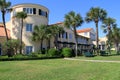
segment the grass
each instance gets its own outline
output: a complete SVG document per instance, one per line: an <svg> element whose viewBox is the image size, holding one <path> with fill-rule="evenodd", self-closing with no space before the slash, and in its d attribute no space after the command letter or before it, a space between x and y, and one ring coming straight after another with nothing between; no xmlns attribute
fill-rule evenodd
<svg viewBox="0 0 120 80"><path fill-rule="evenodd" d="M49 60L38 60L20 61L12 61L0 62L0 80L119 80L120 78L120 64L118 63L102 63L86 62L74 61L70 61L62 59L57 59L51 60L47 59Z"/></svg>

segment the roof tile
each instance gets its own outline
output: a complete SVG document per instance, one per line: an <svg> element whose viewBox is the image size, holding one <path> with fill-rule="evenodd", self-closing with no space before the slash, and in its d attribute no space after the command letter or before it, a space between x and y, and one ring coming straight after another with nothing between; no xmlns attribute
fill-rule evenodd
<svg viewBox="0 0 120 80"><path fill-rule="evenodd" d="M5 31L3 26L0 25L0 37L5 37L6 35ZM8 36L10 39L10 30L7 29Z"/></svg>
<svg viewBox="0 0 120 80"><path fill-rule="evenodd" d="M80 33L89 32L93 29L91 28L84 28L86 29L77 30L77 33Z"/></svg>

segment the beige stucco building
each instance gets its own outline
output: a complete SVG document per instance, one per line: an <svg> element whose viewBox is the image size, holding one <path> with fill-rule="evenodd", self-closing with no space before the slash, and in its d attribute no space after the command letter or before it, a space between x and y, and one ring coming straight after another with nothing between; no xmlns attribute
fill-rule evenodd
<svg viewBox="0 0 120 80"><path fill-rule="evenodd" d="M15 17L16 13L19 12L23 11L27 13L27 17L24 21L23 28L22 37L23 35L23 40L21 40L25 43L25 47L23 51L24 53L28 54L32 52L36 52L36 51L40 50L40 41L36 42L32 41L31 37L32 35L33 30L35 25L42 25L40 24L48 25L49 19L48 21L49 14L49 10L45 7L41 5L35 4L19 4L12 6L12 10L13 9L11 13L10 14L10 21L6 23L7 29L9 29L10 33L10 37L13 39L20 39L21 24L21 20ZM69 29L64 26L62 22L58 22L60 23L51 24L54 25L58 25L64 28L64 33L62 33L58 34L58 39L57 44L58 42L58 48L69 47L73 49L75 48L75 42L73 30ZM89 29L91 30L87 30L89 31L82 34L81 35L78 29L78 49L81 50L87 50L91 49L92 41L93 39L94 41L95 33L93 29ZM52 36L51 40L50 45L51 48L55 47L55 41L53 40L55 40ZM48 46L48 44L46 40L44 40L43 43L43 48L47 48ZM84 34L89 34L87 35L82 35ZM85 29L84 31L86 31Z"/></svg>
<svg viewBox="0 0 120 80"><path fill-rule="evenodd" d="M25 45L24 53L28 53L32 51L33 51L33 52L38 50L40 49L39 42L34 42L31 40L31 36L35 25L39 25L43 24L48 25L48 20L49 22L48 18L49 14L49 10L45 7L41 5L35 4L18 4L13 6L12 5L12 9L13 9L11 13L10 12L11 17L10 15L10 21L6 24L8 29L9 29L11 33L10 34L11 38L16 39L20 39L20 35L21 25L20 19L15 18L16 13L19 12L23 11L27 13L27 17L24 21L23 28L23 42L24 42L26 46ZM46 42L44 41L43 47L46 47Z"/></svg>
<svg viewBox="0 0 120 80"><path fill-rule="evenodd" d="M58 22L60 23L52 24L53 25L57 25L63 27L64 31L64 33L62 33L58 34L58 48L60 48L60 49L64 47L69 47L73 49L75 49L75 41L74 34L73 30L70 29L65 27L63 23L64 22ZM79 35L79 32L77 37L78 43L78 48L80 51L83 50L87 50L91 49L91 45L90 38L87 37L82 35Z"/></svg>

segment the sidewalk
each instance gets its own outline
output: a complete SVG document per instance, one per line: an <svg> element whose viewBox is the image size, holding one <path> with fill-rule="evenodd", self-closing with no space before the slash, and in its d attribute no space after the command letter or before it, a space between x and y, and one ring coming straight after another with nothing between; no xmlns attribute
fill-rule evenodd
<svg viewBox="0 0 120 80"><path fill-rule="evenodd" d="M90 60L80 59L68 58L63 58L66 60L75 60L80 61L93 62L100 62L113 63L120 63L120 61L116 61L108 60Z"/></svg>

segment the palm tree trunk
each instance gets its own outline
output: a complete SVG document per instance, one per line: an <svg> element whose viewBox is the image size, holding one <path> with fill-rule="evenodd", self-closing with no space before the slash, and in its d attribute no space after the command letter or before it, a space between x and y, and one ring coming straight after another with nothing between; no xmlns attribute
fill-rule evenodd
<svg viewBox="0 0 120 80"><path fill-rule="evenodd" d="M56 34L55 38L55 42L54 40L56 49L58 48L58 36Z"/></svg>
<svg viewBox="0 0 120 80"><path fill-rule="evenodd" d="M110 29L111 31L110 26L109 24L108 29L108 46L109 54L111 54L110 43Z"/></svg>
<svg viewBox="0 0 120 80"><path fill-rule="evenodd" d="M78 44L77 36L76 29L74 26L74 31L75 43L75 54L77 58L77 56Z"/></svg>
<svg viewBox="0 0 120 80"><path fill-rule="evenodd" d="M20 54L22 54L22 37L23 25L23 19L21 19L21 33L20 38L21 36L20 40L21 38L20 43Z"/></svg>
<svg viewBox="0 0 120 80"><path fill-rule="evenodd" d="M115 43L115 47L117 55L119 52L119 47L118 43Z"/></svg>
<svg viewBox="0 0 120 80"><path fill-rule="evenodd" d="M6 39L8 42L8 36L6 27L5 20L5 11L2 11L2 16L4 27L6 35Z"/></svg>
<svg viewBox="0 0 120 80"><path fill-rule="evenodd" d="M41 39L40 44L40 48L42 52L43 49L43 39Z"/></svg>
<svg viewBox="0 0 120 80"><path fill-rule="evenodd" d="M98 50L99 48L99 41L98 37L99 39L98 30L98 22L94 23L96 24L96 46Z"/></svg>
<svg viewBox="0 0 120 80"><path fill-rule="evenodd" d="M50 39L48 39L48 49L50 49Z"/></svg>

